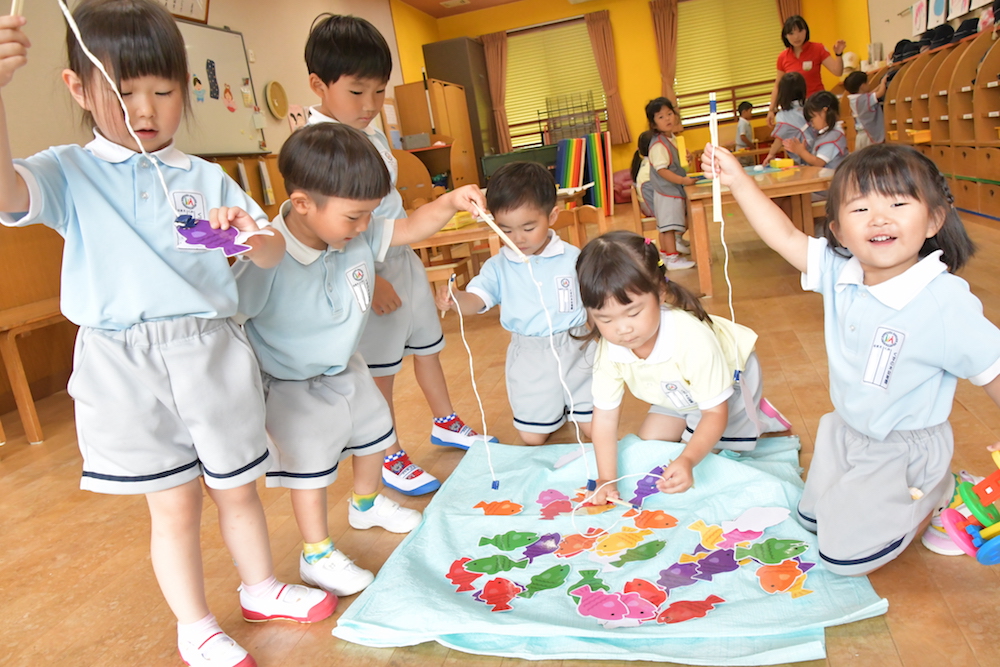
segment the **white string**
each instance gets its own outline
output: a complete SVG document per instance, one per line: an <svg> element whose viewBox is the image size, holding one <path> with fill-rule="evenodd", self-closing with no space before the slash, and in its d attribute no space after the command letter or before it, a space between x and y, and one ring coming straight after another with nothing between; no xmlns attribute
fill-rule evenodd
<svg viewBox="0 0 1000 667"><path fill-rule="evenodd" d="M577 510L581 508L583 504L592 500L601 489L611 484L615 484L622 480L635 477L639 478L643 478L649 475L649 471L644 473L639 473L627 474L603 483L592 492L587 492L582 500L577 503L571 510L571 523L574 532L579 532L576 523ZM612 523L610 527L602 529L610 533L625 517L625 511ZM633 507L638 512L642 511L641 506L637 509ZM590 515L594 517L599 515Z"/></svg>

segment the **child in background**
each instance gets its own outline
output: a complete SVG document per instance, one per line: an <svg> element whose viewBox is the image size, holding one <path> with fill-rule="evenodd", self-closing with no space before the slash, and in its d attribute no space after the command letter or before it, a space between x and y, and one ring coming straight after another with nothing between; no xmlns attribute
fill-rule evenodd
<svg viewBox="0 0 1000 667"><path fill-rule="evenodd" d="M784 217L724 149L706 148L702 166L711 174L714 153L718 177L727 185L755 230L767 244L803 273L803 287L823 294L831 397L835 410L820 419L812 462L798 509L798 522L818 535L820 556L828 570L845 575L864 575L895 559L941 509L953 502L955 481L949 470L954 446L949 419L958 376L984 387L989 397L1000 406L1000 331L982 315L982 305L963 280L953 275L975 252L957 214L946 181L931 161L910 147L881 143L849 156L836 171L829 189L826 238L809 238ZM923 535L925 546L931 541L949 542L931 526Z"/></svg>
<svg viewBox="0 0 1000 667"><path fill-rule="evenodd" d="M753 104L748 101L744 101L739 105L738 110L739 119L737 126L737 133L735 145L737 151L753 149L755 145L753 138L754 134L750 121L752 117ZM754 156L742 156L739 161L745 166L751 166L755 163Z"/></svg>
<svg viewBox="0 0 1000 667"><path fill-rule="evenodd" d="M413 355L415 376L434 415L431 436L431 443L465 449L482 436L463 423L453 409L439 355L444 346L444 337L424 267L414 251L404 244L391 247L386 256L377 262L372 308L359 349L394 417L393 398L394 377L401 367L404 356ZM394 187L398 168L385 135L370 124L382 107L392 64L390 50L384 38L371 23L359 17L325 14L316 19L309 35L305 51L310 87L320 99L320 104L309 109L308 123L340 122L363 131L385 161ZM382 479L387 486L407 495L422 495L436 490L441 483L411 460L399 444L394 444L385 451ZM392 186L373 215L390 219L404 219L406 215L401 196Z"/></svg>
<svg viewBox="0 0 1000 667"><path fill-rule="evenodd" d="M773 140L765 161L767 163L785 148L784 141L791 139L805 142L809 127L802 110L806 96L806 81L800 72L788 72L781 78L778 85L777 102L779 109L775 118L775 123L771 135ZM803 161L793 153L789 152L789 156L797 164L802 165Z"/></svg>
<svg viewBox="0 0 1000 667"><path fill-rule="evenodd" d="M534 279L540 283L544 298L543 306L529 269L511 249L504 247L498 255L489 259L463 292L457 290L453 301L445 285L438 289L437 302L441 310L460 309L463 314L484 313L495 305L501 305L501 325L512 333L506 360L506 385L516 430L527 445L540 445L568 419L578 423L584 435L589 437L592 408L591 394L592 346L583 347L575 337L585 323L586 315L580 302L575 270L579 249L563 241L550 227L558 215L555 182L547 169L537 163L515 162L503 166L491 177L487 194L488 205L499 227L530 260ZM556 347L563 368L561 377L551 345ZM565 382L572 396L572 407L561 381ZM552 319L552 342L546 310Z"/></svg>
<svg viewBox="0 0 1000 667"><path fill-rule="evenodd" d="M267 222L265 214L219 166L179 152L172 141L189 103L185 45L175 22L161 5L144 0L83 0L72 13L85 42L115 75L140 146L128 131L119 101L68 29L69 66L62 77L95 133L87 146L55 146L29 158L11 161L6 122L0 117L0 201L0 222L8 226L47 225L65 238L60 306L68 319L80 326L68 390L74 400L78 440L83 459L82 489L109 494L145 494L150 514L150 556L157 582L177 622L178 650L185 663L199 667L253 667L254 659L221 630L206 601L200 544L203 480L218 509L221 532L241 577L240 602L246 621L289 619L307 623L322 620L333 612L337 599L322 591L279 583L274 577L265 516L254 482L269 468L259 370L242 331L229 318L237 312L237 290L226 257L217 250L180 248L174 207L221 228L255 231ZM26 62L28 42L21 16L0 16L0 87ZM251 237L241 262L267 268L278 263L285 247L280 235Z"/></svg>
<svg viewBox="0 0 1000 667"><path fill-rule="evenodd" d="M758 336L749 328L718 317L710 317L693 294L667 277L664 263L650 241L628 231L611 231L586 244L577 263L581 298L594 327L590 337L599 341L593 375L594 410L592 435L599 476L594 504L603 504L607 497L619 498L616 487L603 484L617 477L617 449L621 404L626 385L634 396L652 405L637 435L644 439L687 443L683 453L668 466L656 486L665 493L681 493L693 484L693 468L715 448L743 451L753 449L760 433L789 430L791 424L763 397L761 370L754 348Z"/></svg>
<svg viewBox="0 0 1000 667"><path fill-rule="evenodd" d="M883 143L885 139L885 133L883 111L880 98L884 96L886 88L886 76L873 91L869 89L867 73L856 71L847 76L844 81L844 87L847 92L851 111L855 121L855 127L857 131L854 151L859 150L871 144Z"/></svg>
<svg viewBox="0 0 1000 667"><path fill-rule="evenodd" d="M484 199L475 185L452 191L420 209L411 218L385 219L373 214L391 188L391 180L381 157L362 132L342 124L324 123L297 130L283 145L278 164L289 196L272 224L286 236L288 249L277 268L261 269L245 262L236 268L241 313L246 319L246 331L263 370L268 433L277 451L277 461L267 475L267 485L287 488L304 542L300 563L301 579L341 596L356 593L373 581L372 573L357 566L333 546L327 521L327 488L336 478L340 461L353 455L354 489L348 508L349 525L361 531L378 525L393 533L407 533L420 522L420 512L403 508L378 492L384 451L397 441L391 414L357 348L371 308L375 261L382 261L390 248L422 240L442 228L459 209L467 209Z"/></svg>
<svg viewBox="0 0 1000 667"><path fill-rule="evenodd" d="M640 133L637 144L637 150L633 156L631 171L632 180L635 184L635 190L639 197L640 212L645 216L653 216L650 204L654 197L649 181L650 167L648 157L649 146L654 134L648 130Z"/></svg>
<svg viewBox="0 0 1000 667"><path fill-rule="evenodd" d="M805 164L835 169L848 154L847 141L845 135L838 125L839 111L839 103L835 95L827 91L822 91L812 94L802 110L814 134L809 135L806 142L798 139L786 139L785 149L798 156Z"/></svg>
<svg viewBox="0 0 1000 667"><path fill-rule="evenodd" d="M656 218L661 250L664 255L667 270L679 270L695 267L695 261L681 257L680 252L688 250L688 246L682 244L677 237L686 230L686 207L684 186L693 185L697 179L687 176L686 170L681 166L677 148L672 139L677 117L672 103L667 98L661 97L650 101L646 106L645 111L650 131L655 132L649 147L650 177L653 193L652 203L646 199Z"/></svg>

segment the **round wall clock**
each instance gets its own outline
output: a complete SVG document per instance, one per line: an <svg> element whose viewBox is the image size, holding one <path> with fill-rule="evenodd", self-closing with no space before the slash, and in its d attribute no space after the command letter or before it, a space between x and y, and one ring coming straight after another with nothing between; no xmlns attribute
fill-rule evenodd
<svg viewBox="0 0 1000 667"><path fill-rule="evenodd" d="M268 108L274 117L280 120L286 118L288 111L288 101L286 93L282 85L276 81L271 81L264 86L265 97Z"/></svg>

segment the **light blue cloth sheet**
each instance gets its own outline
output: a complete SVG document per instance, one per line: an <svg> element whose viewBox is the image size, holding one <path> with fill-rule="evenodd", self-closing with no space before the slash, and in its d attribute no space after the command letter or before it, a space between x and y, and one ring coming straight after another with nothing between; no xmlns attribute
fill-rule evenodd
<svg viewBox="0 0 1000 667"><path fill-rule="evenodd" d="M500 554L521 561L523 548L501 553L494 545L479 546L480 539L512 531L569 535L597 526L614 532L633 524L620 507L597 516L559 515L553 520L542 520L537 499L542 491L554 489L570 495L588 479L584 457L555 470L554 463L578 445L552 445L533 448L496 445L489 447L500 488L492 491L485 446L473 446L427 507L422 524L407 537L382 567L374 583L344 612L332 634L340 638L371 647L397 647L432 641L468 653L531 659L602 659L668 661L696 665L762 665L818 659L825 657L824 628L884 614L888 605L874 591L866 578L837 577L816 563L803 586L814 593L795 598L787 593L768 594L759 586L756 561L685 587L672 589L660 610L680 600L703 600L714 594L726 600L704 617L666 625L651 620L636 627L606 629L596 618L581 616L567 590L587 570L603 570L597 575L616 592L635 577L656 583L660 572L697 548L701 534L686 527L701 518L707 525L731 521L752 507L784 507L793 511L801 494L797 437L763 439L755 452L740 457L711 455L695 469L696 488L679 495L654 494L644 501L643 510L662 509L679 520L676 527L655 530L646 540L666 540L666 547L653 559L613 567L592 561L587 552L568 560L545 554L526 567L481 577L470 584L478 590L496 576L527 586L532 577L555 565L570 565L572 569L562 586L510 601L511 611L494 612L470 592L459 593L446 575L456 558L479 558ZM620 445L620 473L644 473L678 455L681 444L643 441L628 435ZM800 540L810 544L800 559L817 562L816 539L789 518L767 529L757 543L771 537ZM504 500L524 505L521 514L486 517L476 503ZM623 498L629 499L639 478L633 477L619 483ZM596 474L592 454L587 454L592 477Z"/></svg>

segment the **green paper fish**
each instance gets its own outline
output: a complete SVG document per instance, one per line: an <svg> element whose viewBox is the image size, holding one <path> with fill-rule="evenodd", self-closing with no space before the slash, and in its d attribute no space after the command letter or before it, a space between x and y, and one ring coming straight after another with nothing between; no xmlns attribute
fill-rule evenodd
<svg viewBox="0 0 1000 667"><path fill-rule="evenodd" d="M662 540L657 540L644 543L626 551L618 560L610 564L616 567L621 567L627 563L652 559L665 547L666 541Z"/></svg>
<svg viewBox="0 0 1000 667"><path fill-rule="evenodd" d="M778 564L787 559L793 558L808 550L808 544L795 539L787 539L769 538L763 542L754 544L748 548L736 547L735 560L742 560L749 557L763 564L773 565Z"/></svg>
<svg viewBox="0 0 1000 667"><path fill-rule="evenodd" d="M610 586L606 585L597 575L599 570L580 570L581 580L568 588L568 591L574 591L585 586L589 586L590 590L594 592L601 590L610 591ZM573 598L575 603L579 604L580 596L574 595L570 592L566 593Z"/></svg>
<svg viewBox="0 0 1000 667"><path fill-rule="evenodd" d="M514 561L504 555L498 555L491 556L474 560L465 564L466 571L493 575L502 571L506 572L516 568L525 569L528 564L528 560L524 559L519 561Z"/></svg>
<svg viewBox="0 0 1000 667"><path fill-rule="evenodd" d="M532 577L527 587L527 589L519 594L520 597L530 598L536 593L542 591L557 588L563 584L571 570L570 565L558 565L550 568Z"/></svg>
<svg viewBox="0 0 1000 667"><path fill-rule="evenodd" d="M479 546L484 546L491 544L503 551L510 551L524 547L534 543L540 538L536 533L511 531L506 533L496 535L492 538L484 537L480 539Z"/></svg>

